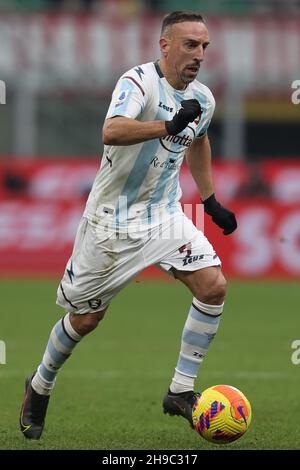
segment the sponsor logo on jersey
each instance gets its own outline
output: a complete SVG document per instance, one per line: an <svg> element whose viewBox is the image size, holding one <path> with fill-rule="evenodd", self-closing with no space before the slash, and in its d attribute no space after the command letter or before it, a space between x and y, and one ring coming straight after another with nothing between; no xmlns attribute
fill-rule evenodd
<svg viewBox="0 0 300 470"><path fill-rule="evenodd" d="M161 140L165 142L169 142L187 147L190 147L193 141L193 139L188 135L182 135L184 136L178 135L167 135L167 136L162 138Z"/></svg>
<svg viewBox="0 0 300 470"><path fill-rule="evenodd" d="M172 112L173 111L173 107L170 107L164 104L160 101L159 103L159 107L169 112Z"/></svg>
<svg viewBox="0 0 300 470"><path fill-rule="evenodd" d="M173 170L180 169L181 164L182 163L176 162L175 158L170 158L164 161L158 160L160 159L156 156L151 160L150 165L153 166L155 168L165 168L169 170Z"/></svg>
<svg viewBox="0 0 300 470"><path fill-rule="evenodd" d="M189 148L192 144L193 140L195 136L195 131L189 124L185 130L183 135L168 135L162 138L160 138L160 144L167 150L172 153L178 154L182 152L184 150L180 147ZM174 144L178 144L175 147ZM177 151L177 146L179 147L178 150Z"/></svg>

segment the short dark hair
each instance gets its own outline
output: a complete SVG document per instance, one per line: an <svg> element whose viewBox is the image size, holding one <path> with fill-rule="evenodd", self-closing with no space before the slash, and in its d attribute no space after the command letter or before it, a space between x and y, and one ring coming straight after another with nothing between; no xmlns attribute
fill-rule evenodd
<svg viewBox="0 0 300 470"><path fill-rule="evenodd" d="M165 34L167 28L177 23L189 21L190 22L201 22L205 23L203 16L201 14L191 11L175 11L165 16L163 20L161 32L161 35Z"/></svg>

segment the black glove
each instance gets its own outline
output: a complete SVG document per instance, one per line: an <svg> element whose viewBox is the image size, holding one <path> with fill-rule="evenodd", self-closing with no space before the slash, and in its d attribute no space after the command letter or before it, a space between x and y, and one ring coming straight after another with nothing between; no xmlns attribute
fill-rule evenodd
<svg viewBox="0 0 300 470"><path fill-rule="evenodd" d="M212 216L212 220L220 227L224 229L222 234L226 235L231 234L237 227L237 222L234 213L229 210L221 205L216 199L214 193L210 197L203 201L204 209L206 213Z"/></svg>
<svg viewBox="0 0 300 470"><path fill-rule="evenodd" d="M193 122L197 117L201 115L202 111L201 107L199 103L196 99L191 99L187 100L183 100L181 103L182 108L174 115L173 119L169 121L165 121L165 126L167 131L169 135L175 135L179 133L187 127L188 123Z"/></svg>

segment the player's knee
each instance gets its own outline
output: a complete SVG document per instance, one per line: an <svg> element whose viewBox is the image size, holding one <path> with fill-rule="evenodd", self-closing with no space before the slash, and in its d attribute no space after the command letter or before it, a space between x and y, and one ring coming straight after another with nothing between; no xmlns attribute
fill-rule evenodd
<svg viewBox="0 0 300 470"><path fill-rule="evenodd" d="M214 305L221 305L224 301L226 293L226 285L227 283L225 278L221 272L220 272L215 281L208 286L206 290L201 296L199 300L207 304Z"/></svg>
<svg viewBox="0 0 300 470"><path fill-rule="evenodd" d="M95 329L104 316L106 310L105 310L98 312L79 315L76 315L72 314L71 317L71 323L76 332L80 335L83 336L89 333Z"/></svg>

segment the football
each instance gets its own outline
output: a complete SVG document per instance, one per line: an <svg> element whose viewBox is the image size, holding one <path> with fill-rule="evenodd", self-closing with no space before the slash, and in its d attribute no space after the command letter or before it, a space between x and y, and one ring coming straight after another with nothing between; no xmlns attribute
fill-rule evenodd
<svg viewBox="0 0 300 470"><path fill-rule="evenodd" d="M211 442L219 444L224 444L232 442L241 437L247 430L251 422L252 413L250 403L243 393L235 387L227 385L215 385L203 391L193 407L192 417L195 430L205 439Z"/></svg>

